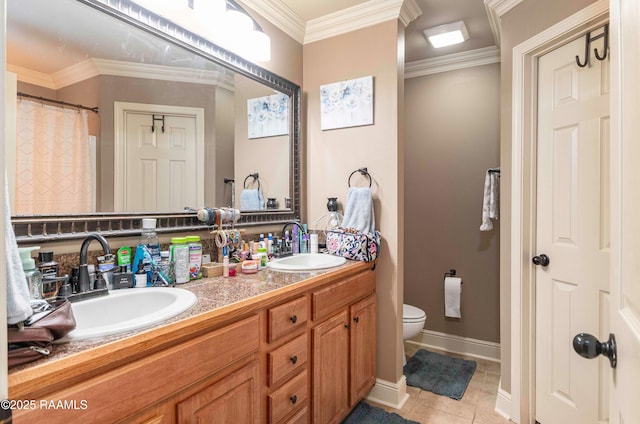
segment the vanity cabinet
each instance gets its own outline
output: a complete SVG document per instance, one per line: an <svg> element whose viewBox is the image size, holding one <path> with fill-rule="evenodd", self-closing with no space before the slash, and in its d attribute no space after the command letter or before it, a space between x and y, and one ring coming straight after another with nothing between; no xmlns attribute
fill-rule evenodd
<svg viewBox="0 0 640 424"><path fill-rule="evenodd" d="M313 389L313 424L339 423L355 405L375 384L376 358L376 317L375 274L371 272L353 277L335 285L313 293L313 314L318 323L312 328L313 340Z"/></svg>
<svg viewBox="0 0 640 424"><path fill-rule="evenodd" d="M213 423L255 424L260 423L282 424L339 423L374 384L376 362L375 347L376 323L375 273L365 264L353 264L345 270L322 274L268 295L235 303L230 308L208 312L29 369L9 375L9 395L11 399L32 399L78 406L74 408L15 410L12 416L16 424L33 422L62 423L75 422L157 424L206 422Z"/></svg>

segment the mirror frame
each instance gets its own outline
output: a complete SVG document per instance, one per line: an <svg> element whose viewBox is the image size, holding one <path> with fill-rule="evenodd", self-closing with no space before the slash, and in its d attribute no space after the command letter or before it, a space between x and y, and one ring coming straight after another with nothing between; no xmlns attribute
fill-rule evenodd
<svg viewBox="0 0 640 424"><path fill-rule="evenodd" d="M290 96L291 101L290 140L290 189L292 204L290 209L267 211L243 212L235 227L246 227L281 224L293 220L300 220L301 196L300 182L301 172L301 93L298 85L214 44L202 37L128 0L75 0L91 7L189 51L195 54ZM147 217L157 218L157 232L164 233L211 230L211 226L205 225L197 219L195 212L160 213L98 213L89 214L13 216L12 221L17 241L21 244L84 238L88 232L96 231L108 237L140 235L141 219Z"/></svg>

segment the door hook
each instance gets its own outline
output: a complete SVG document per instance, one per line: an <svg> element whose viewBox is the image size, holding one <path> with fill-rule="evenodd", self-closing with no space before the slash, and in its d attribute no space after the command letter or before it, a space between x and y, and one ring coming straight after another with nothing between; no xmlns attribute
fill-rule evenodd
<svg viewBox="0 0 640 424"><path fill-rule="evenodd" d="M595 41L601 38L604 38L604 50L601 56L596 47L593 49L596 59L601 61L605 60L608 54L609 48L609 42L608 31L609 27L607 23L604 26L603 32L591 38L591 31L586 34L585 39L585 55L584 62L581 61L578 55L575 57L577 65L580 67L585 67L589 64L590 60L590 50L591 42Z"/></svg>
<svg viewBox="0 0 640 424"><path fill-rule="evenodd" d="M164 123L165 117L164 115L160 115L157 117L154 113L152 116L152 124L151 129L152 133L154 132L155 128L155 121L161 121L162 125L161 126L161 130L163 134L165 131Z"/></svg>

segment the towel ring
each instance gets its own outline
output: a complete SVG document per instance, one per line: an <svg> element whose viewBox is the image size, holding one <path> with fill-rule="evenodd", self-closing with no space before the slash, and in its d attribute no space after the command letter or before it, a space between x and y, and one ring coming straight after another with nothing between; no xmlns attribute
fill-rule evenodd
<svg viewBox="0 0 640 424"><path fill-rule="evenodd" d="M253 182L257 182L258 184L258 190L260 190L260 186L259 175L258 173L253 173L255 174L250 174L246 177L244 181L243 186L246 190L247 186L247 181L249 178L253 178Z"/></svg>
<svg viewBox="0 0 640 424"><path fill-rule="evenodd" d="M372 183L372 179L369 173L368 172L366 167L355 170L351 173L348 179L348 187L351 187L350 182L351 178L354 174L358 172L362 175L367 177L369 180L369 188L371 187Z"/></svg>

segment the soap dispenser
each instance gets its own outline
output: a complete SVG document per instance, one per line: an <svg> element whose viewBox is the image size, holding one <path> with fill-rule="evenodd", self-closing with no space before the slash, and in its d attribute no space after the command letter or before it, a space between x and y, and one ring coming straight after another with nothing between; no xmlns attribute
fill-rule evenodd
<svg viewBox="0 0 640 424"><path fill-rule="evenodd" d="M31 246L29 247L20 247L18 248L21 260L22 266L27 282L29 288L29 292L32 299L42 299L43 297L42 275L40 271L36 269L35 260L31 256L32 251L40 249L40 246Z"/></svg>

